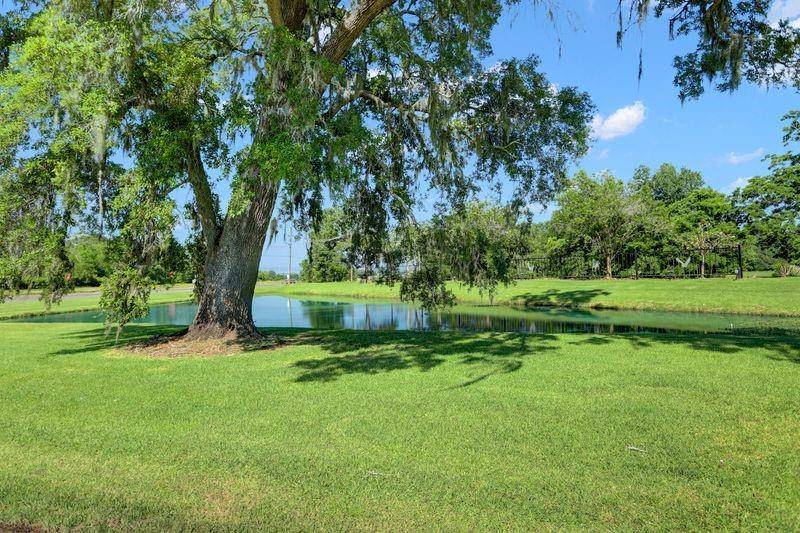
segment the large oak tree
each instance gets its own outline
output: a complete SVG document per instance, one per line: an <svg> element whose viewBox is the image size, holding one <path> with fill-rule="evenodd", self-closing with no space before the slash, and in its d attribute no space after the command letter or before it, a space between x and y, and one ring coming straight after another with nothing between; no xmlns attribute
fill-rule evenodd
<svg viewBox="0 0 800 533"><path fill-rule="evenodd" d="M55 300L72 285L64 241L78 227L88 227L117 242L119 268L105 287L113 317L123 321L143 309L154 270L171 239L177 212L173 191L188 187L192 197L188 211L197 228L203 260L198 314L190 331L197 335L256 335L250 308L262 249L280 214L306 225L317 219L324 202L343 204L354 228L353 241L364 264L380 261L380 245L391 225L405 222L422 194L431 188L446 206L461 206L482 183L508 179L517 184L514 206L548 199L563 185L569 163L586 152L592 108L587 95L573 88L556 88L539 72L536 57L507 60L486 68L491 33L503 11L516 0L222 0L171 2L155 0L28 0L3 17L0 27L0 171L0 294L10 293L33 281L44 286L46 299ZM796 30L767 23L768 2L637 0L628 21L641 20L652 7L657 16L670 15L675 32L699 35L697 51L677 62L682 97L700 94L703 76L722 76L721 88L733 88L742 77L782 84L796 64ZM228 188L225 210L216 193Z"/></svg>

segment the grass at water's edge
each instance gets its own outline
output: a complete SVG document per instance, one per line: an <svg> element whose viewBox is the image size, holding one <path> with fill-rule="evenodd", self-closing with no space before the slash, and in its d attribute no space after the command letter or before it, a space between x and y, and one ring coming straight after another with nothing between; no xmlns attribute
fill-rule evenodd
<svg viewBox="0 0 800 533"><path fill-rule="evenodd" d="M800 317L800 278L749 278L742 280L724 278L667 280L659 279L623 280L571 280L551 279L521 280L507 287L499 286L492 304L518 307L550 307L662 311L747 314L792 317ZM375 283L344 282L330 283L299 283L288 285L281 282L261 282L256 287L255 295L273 294L295 296L391 300L399 298L399 288ZM99 296L74 294L49 309L39 300L11 301L0 304L0 318L14 318L42 314L93 310L98 308ZM151 304L185 301L192 299L191 285L179 285L168 289L160 288L151 295ZM449 286L461 304L489 304L489 297L452 282Z"/></svg>
<svg viewBox="0 0 800 533"><path fill-rule="evenodd" d="M579 280L543 279L518 281L506 287L499 286L492 304L521 307L554 307L635 310L652 310L765 315L793 317L800 317L800 278L749 278L741 280L726 278L705 279ZM291 296L317 296L392 299L399 298L399 288L372 283L338 282L332 283L263 284L256 290L263 294L270 293ZM451 283L450 287L459 302L467 304L489 304L488 297L459 284Z"/></svg>
<svg viewBox="0 0 800 533"><path fill-rule="evenodd" d="M28 298L24 300L12 299L0 304L0 319L5 319L70 312L92 311L99 308L99 288L79 288L75 293L71 293L60 302L49 307L37 298ZM171 303L192 300L192 287L184 284L166 288L158 288L150 295L150 303L155 305L165 303ZM82 292L92 293L84 296Z"/></svg>
<svg viewBox="0 0 800 533"><path fill-rule="evenodd" d="M283 343L279 348L224 357L151 358L119 350L97 324L0 324L0 524L58 529L418 530L651 529L799 529L800 520L800 346L797 341L690 335L538 335L276 330ZM177 328L133 325L124 332L125 341L145 338Z"/></svg>

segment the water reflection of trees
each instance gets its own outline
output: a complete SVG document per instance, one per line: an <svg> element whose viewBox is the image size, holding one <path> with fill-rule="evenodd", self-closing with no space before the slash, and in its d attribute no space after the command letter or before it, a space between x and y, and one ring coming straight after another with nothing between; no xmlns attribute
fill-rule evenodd
<svg viewBox="0 0 800 533"><path fill-rule="evenodd" d="M669 329L584 321L561 321L500 316L476 313L450 312L432 312L427 316L426 328L432 330L484 332L482 331L551 334L580 332L587 333L636 333L649 332L668 333Z"/></svg>
<svg viewBox="0 0 800 533"><path fill-rule="evenodd" d="M343 328L373 330L385 330L392 331L400 329L398 318L403 309L409 308L408 306L391 304L355 304L347 302L326 302L300 301L300 307L302 315L308 322L309 327L317 329L339 329Z"/></svg>
<svg viewBox="0 0 800 533"><path fill-rule="evenodd" d="M340 329L346 327L345 321L347 308L352 307L352 304L337 302L322 302L306 301L300 300L300 307L303 317L308 321L310 328L321 329Z"/></svg>
<svg viewBox="0 0 800 533"><path fill-rule="evenodd" d="M384 330L388 331L403 330L431 330L485 332L487 331L550 334L580 332L590 333L669 332L670 329L608 323L599 323L590 319L560 320L519 316L505 316L495 313L453 311L444 310L428 312L412 305L402 304L304 301L296 301L308 327L316 329L335 329Z"/></svg>

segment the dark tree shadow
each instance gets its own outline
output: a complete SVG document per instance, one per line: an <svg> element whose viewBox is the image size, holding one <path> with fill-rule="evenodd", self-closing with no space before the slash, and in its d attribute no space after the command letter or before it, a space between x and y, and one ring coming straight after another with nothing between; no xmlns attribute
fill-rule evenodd
<svg viewBox="0 0 800 533"><path fill-rule="evenodd" d="M108 333L105 328L97 328L69 333L63 336L83 341L79 346L72 348L65 348L51 353L50 356L66 356L112 349L126 350L154 355L161 349L168 350L171 341L179 340L189 331L186 327L170 325L142 325L134 324L125 327L118 341L114 332ZM205 350L201 355L210 355L207 349L220 350L225 353L261 351L271 349L280 345L282 341L272 331L266 331L264 337L260 339L216 339L207 346L203 346L203 341L190 347ZM169 353L164 353L164 357L169 357Z"/></svg>
<svg viewBox="0 0 800 533"><path fill-rule="evenodd" d="M153 339L179 335L186 331L186 327L172 326L146 326L133 325L125 327L117 343L114 332L107 333L105 327L100 327L72 332L63 335L64 338L82 340L81 344L73 348L64 348L50 353L51 356L65 356L102 351L117 347L123 348L143 342L151 342Z"/></svg>
<svg viewBox="0 0 800 533"><path fill-rule="evenodd" d="M770 335L735 335L692 333L678 334L630 333L612 334L551 334L438 332L329 330L315 330L284 328L263 329L264 334L280 340L271 347L291 345L320 347L327 356L297 360L291 366L299 372L294 381L300 383L333 381L346 375L375 375L399 370L414 369L427 372L447 362L473 366L484 373L451 388L469 387L492 377L515 372L538 355L559 351L564 344L592 346L598 348L616 342L628 342L633 349L644 349L660 345L690 348L719 354L734 355L748 349L761 349L769 359L800 364L800 339L791 331L772 331ZM119 343L115 344L113 335L105 337L103 327L69 333L64 336L79 342L77 347L66 348L50 354L54 356L67 356L142 343L154 337L180 334L185 328L169 326L133 325L126 329ZM270 351L262 346L242 344L241 352L259 351L268 356Z"/></svg>
<svg viewBox="0 0 800 533"><path fill-rule="evenodd" d="M731 335L727 334L684 333L676 334L645 334L627 333L612 335L595 335L569 342L573 345L582 345L603 346L618 340L626 341L636 348L647 348L659 345L686 347L696 350L723 354L735 354L748 349L763 349L769 359L779 361L786 361L800 364L800 342L794 330L771 330L769 335L758 333Z"/></svg>
<svg viewBox="0 0 800 533"><path fill-rule="evenodd" d="M293 342L318 346L330 353L329 357L300 360L292 365L302 371L295 380L299 382L330 381L347 374L374 374L412 368L428 371L446 362L455 360L462 364L489 366L490 372L460 386L468 386L495 374L513 372L522 367L523 360L544 352L557 350L556 337L551 335L525 335L501 333L473 334L457 332L377 332L336 330L321 332L311 332L298 335Z"/></svg>
<svg viewBox="0 0 800 533"><path fill-rule="evenodd" d="M513 301L516 305L521 305L525 307L551 307L555 306L572 308L586 305L599 296L610 295L608 291L600 289L577 290L563 291L555 289L550 289L540 293L528 293L515 297Z"/></svg>

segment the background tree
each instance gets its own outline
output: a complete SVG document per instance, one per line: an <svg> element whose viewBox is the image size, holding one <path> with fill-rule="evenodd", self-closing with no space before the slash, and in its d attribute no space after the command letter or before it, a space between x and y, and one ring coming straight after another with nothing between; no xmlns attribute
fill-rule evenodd
<svg viewBox="0 0 800 533"><path fill-rule="evenodd" d="M700 276L705 277L709 254L721 248L732 246L736 241L738 229L735 223L735 216L732 204L726 196L710 188L703 188L692 192L687 196L670 207L671 217L676 230L678 242L691 252L697 253L700 258Z"/></svg>
<svg viewBox="0 0 800 533"><path fill-rule="evenodd" d="M800 155L790 151L784 154L771 156L770 161L771 174L751 179L746 186L736 191L733 196L737 211L746 232L754 236L759 246L781 262L784 267L780 269L783 274L789 273L787 265L800 260ZM784 130L784 143L789 146L800 141L800 112L794 111L785 116L787 124Z"/></svg>
<svg viewBox="0 0 800 533"><path fill-rule="evenodd" d="M414 228L409 237L417 241L409 244L401 244L401 248L421 253L403 258L412 265L412 269L402 280L400 293L403 299L421 301L424 307L438 307L452 303L455 299L449 289L434 286L452 278L488 297L492 303L498 284L508 285L514 281L520 263L529 253L526 227L520 223L519 216L513 209L485 202L471 202L463 208L442 216L438 216L425 225Z"/></svg>
<svg viewBox="0 0 800 533"><path fill-rule="evenodd" d="M320 221L318 227L309 233L309 244L307 258L302 261L300 279L304 281L315 282L333 282L342 281L348 278L350 272L350 268L346 261L346 255L351 245L351 235L348 228L346 216L341 208L331 208L324 211Z"/></svg>
<svg viewBox="0 0 800 533"><path fill-rule="evenodd" d="M569 246L578 247L602 258L605 275L609 279L613 277L613 265L615 257L624 250L641 226L644 205L637 196L629 193L622 181L607 173L602 174L594 178L582 171L576 174L569 186L558 198L558 209L554 212L550 225L552 231L556 237Z"/></svg>
<svg viewBox="0 0 800 533"><path fill-rule="evenodd" d="M102 281L109 273L109 262L106 249L106 242L94 235L77 235L67 240L67 253L72 266L72 274L74 283L78 286L99 286Z"/></svg>
<svg viewBox="0 0 800 533"><path fill-rule="evenodd" d="M654 173L648 166L641 166L636 169L631 182L631 186L634 192L641 194L657 203L668 206L684 198L691 192L702 188L705 184L700 173L684 167L678 169L670 163L663 163Z"/></svg>

